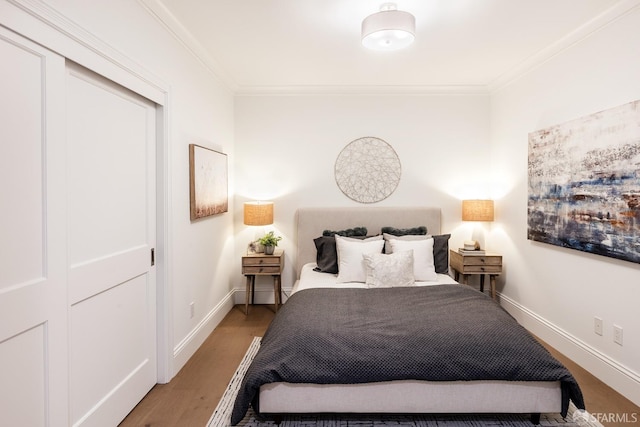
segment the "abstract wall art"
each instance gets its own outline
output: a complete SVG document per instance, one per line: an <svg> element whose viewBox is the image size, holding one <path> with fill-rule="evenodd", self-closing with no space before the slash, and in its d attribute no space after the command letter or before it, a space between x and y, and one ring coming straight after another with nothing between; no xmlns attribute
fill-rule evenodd
<svg viewBox="0 0 640 427"><path fill-rule="evenodd" d="M189 144L190 186L190 219L193 220L216 214L223 213L228 211L228 174L227 155L195 144Z"/></svg>
<svg viewBox="0 0 640 427"><path fill-rule="evenodd" d="M401 175L401 163L394 149L382 139L374 137L363 137L355 140L348 144L339 154L334 167L335 180L341 191L352 200L362 203L374 203L385 199L394 192L399 183Z"/></svg>
<svg viewBox="0 0 640 427"><path fill-rule="evenodd" d="M640 263L640 100L534 132L529 134L528 171L528 239L628 261Z"/></svg>

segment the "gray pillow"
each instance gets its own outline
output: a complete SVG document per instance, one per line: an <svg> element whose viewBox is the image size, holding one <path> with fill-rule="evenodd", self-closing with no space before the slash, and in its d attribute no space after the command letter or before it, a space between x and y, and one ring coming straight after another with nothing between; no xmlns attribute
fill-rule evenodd
<svg viewBox="0 0 640 427"><path fill-rule="evenodd" d="M449 249L448 242L451 234L444 234L442 235L436 235L432 236L434 239L434 249L433 247L434 262L436 273L448 274L449 270Z"/></svg>
<svg viewBox="0 0 640 427"><path fill-rule="evenodd" d="M336 243L334 236L321 236L313 240L317 250L316 261L317 266L314 270L327 273L338 274L338 265Z"/></svg>
<svg viewBox="0 0 640 427"><path fill-rule="evenodd" d="M409 228L398 228L392 227L386 226L388 227L382 227L381 232L384 234L390 234L395 236L414 235L427 235L427 226L420 226Z"/></svg>
<svg viewBox="0 0 640 427"><path fill-rule="evenodd" d="M355 227L348 229L335 231L331 230L324 230L322 236L332 236L339 235L345 237L352 237L367 236L367 227Z"/></svg>
<svg viewBox="0 0 640 427"><path fill-rule="evenodd" d="M317 267L313 269L316 271L336 274L339 272L339 268L337 256L337 249L335 235L330 236L321 236L313 240L317 250L316 261ZM367 236L352 236L352 238L359 239L365 239Z"/></svg>

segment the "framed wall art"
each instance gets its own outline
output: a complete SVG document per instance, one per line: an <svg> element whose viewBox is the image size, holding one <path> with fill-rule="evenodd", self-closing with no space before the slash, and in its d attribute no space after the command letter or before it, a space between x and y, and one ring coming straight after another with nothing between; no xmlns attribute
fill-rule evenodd
<svg viewBox="0 0 640 427"><path fill-rule="evenodd" d="M633 262L640 263L640 100L534 132L529 135L528 172L528 239Z"/></svg>
<svg viewBox="0 0 640 427"><path fill-rule="evenodd" d="M189 144L189 153L190 191L190 218L193 220L221 213L228 212L228 172L227 155L195 144Z"/></svg>

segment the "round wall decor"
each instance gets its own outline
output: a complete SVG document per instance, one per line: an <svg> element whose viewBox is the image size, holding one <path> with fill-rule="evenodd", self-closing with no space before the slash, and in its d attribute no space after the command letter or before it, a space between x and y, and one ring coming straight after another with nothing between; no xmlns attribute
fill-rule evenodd
<svg viewBox="0 0 640 427"><path fill-rule="evenodd" d="M393 148L383 140L375 137L364 137L355 140L348 144L340 153L337 158L334 169L336 182L341 191L348 197L360 203L373 203L383 200L394 192L399 183L401 174L401 166L399 158Z"/></svg>

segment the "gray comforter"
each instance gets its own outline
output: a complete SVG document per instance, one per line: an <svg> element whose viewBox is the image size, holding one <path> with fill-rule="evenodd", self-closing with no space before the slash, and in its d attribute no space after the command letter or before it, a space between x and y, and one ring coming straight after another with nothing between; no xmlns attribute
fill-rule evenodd
<svg viewBox="0 0 640 427"><path fill-rule="evenodd" d="M584 409L582 394L577 383L569 371L505 311L486 296L464 285L441 285L439 286L371 289L308 289L292 295L276 316L262 339L261 347L245 375L234 406L231 423L235 425L243 418L250 404L259 412L258 391L262 384L273 382L340 384L412 379L436 381L485 380L562 381L562 416L566 416L570 398L579 409Z"/></svg>

